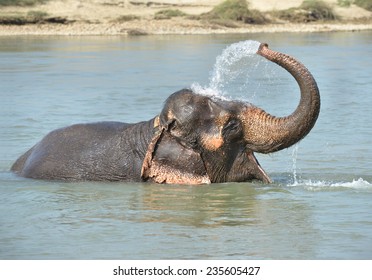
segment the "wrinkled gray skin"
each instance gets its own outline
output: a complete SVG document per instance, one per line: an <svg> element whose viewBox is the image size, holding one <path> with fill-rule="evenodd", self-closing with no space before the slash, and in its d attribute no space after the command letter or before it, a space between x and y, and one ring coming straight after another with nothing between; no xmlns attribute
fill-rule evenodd
<svg viewBox="0 0 372 280"><path fill-rule="evenodd" d="M167 99L160 115L148 121L134 124L115 122L106 122L74 125L52 131L16 161L11 169L21 176L32 178L54 180L149 181L160 183L183 184L197 184L221 182L236 182L258 180L268 183L272 182L254 157L254 152L269 153L284 149L294 144L307 135L316 122L320 107L320 99L317 84L305 66L290 56L268 49L267 44L261 44L257 53L285 68L296 80L300 88L301 97L300 102L295 111L287 117L274 117L251 104L235 101L225 101L196 94L186 89L174 93Z"/></svg>

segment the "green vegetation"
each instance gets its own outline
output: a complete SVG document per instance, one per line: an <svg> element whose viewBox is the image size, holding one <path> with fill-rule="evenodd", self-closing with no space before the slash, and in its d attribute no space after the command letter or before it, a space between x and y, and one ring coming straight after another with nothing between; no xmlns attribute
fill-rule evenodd
<svg viewBox="0 0 372 280"><path fill-rule="evenodd" d="M37 22L43 21L45 19L49 16L48 13L41 11L29 11L26 16L29 20Z"/></svg>
<svg viewBox="0 0 372 280"><path fill-rule="evenodd" d="M43 16L41 15L36 15L30 14L32 15L27 14L27 15L12 13L14 14L0 15L0 24L5 25L17 25L34 24L39 23L44 20Z"/></svg>
<svg viewBox="0 0 372 280"><path fill-rule="evenodd" d="M42 4L48 1L49 0L0 0L0 6L33 6L38 4Z"/></svg>
<svg viewBox="0 0 372 280"><path fill-rule="evenodd" d="M338 0L337 2L339 6L344 7L350 7L351 4L354 4L369 11L372 11L372 0Z"/></svg>
<svg viewBox="0 0 372 280"><path fill-rule="evenodd" d="M136 15L123 15L119 17L112 21L115 22L126 22L140 19L140 17Z"/></svg>
<svg viewBox="0 0 372 280"><path fill-rule="evenodd" d="M330 21L338 19L334 12L332 7L326 3L322 1L318 0L306 0L297 8L291 8L286 10L280 11L273 13L273 15L281 19L287 20L293 22L304 22L325 21Z"/></svg>
<svg viewBox="0 0 372 280"><path fill-rule="evenodd" d="M352 0L338 0L337 3L340 7L350 7L351 3L352 5Z"/></svg>
<svg viewBox="0 0 372 280"><path fill-rule="evenodd" d="M304 0L300 6L300 7L310 13L310 18L309 16L310 21L312 20L316 21L317 20L334 20L337 18L334 12L332 7L328 4L322 1L318 0Z"/></svg>
<svg viewBox="0 0 372 280"><path fill-rule="evenodd" d="M26 14L20 14L16 13L8 14L3 15L5 14L0 15L0 24L7 25L18 25L31 24L42 23L48 21L48 17L50 16L46 13L41 11L31 11Z"/></svg>
<svg viewBox="0 0 372 280"><path fill-rule="evenodd" d="M59 17L51 17L48 13L41 11L34 10L26 13L12 12L3 13L2 11L0 14L0 24L5 25L22 25L29 24L50 23L66 23L69 21L65 18ZM19 7L29 7L48 2L50 0L0 0L0 7L10 6Z"/></svg>
<svg viewBox="0 0 372 280"><path fill-rule="evenodd" d="M257 24L261 24L267 22L267 20L262 13L256 10L252 10L248 9L248 5L246 0L226 0L215 7L209 12L200 16L203 18L208 20L229 21L241 21L245 23Z"/></svg>
<svg viewBox="0 0 372 280"><path fill-rule="evenodd" d="M0 24L5 25L21 25L26 24L25 18L23 15L13 14L5 14L7 15L0 14Z"/></svg>
<svg viewBox="0 0 372 280"><path fill-rule="evenodd" d="M208 18L209 17L215 19L220 19L238 21L242 21L244 17L248 15L249 11L247 2L244 0L226 0L212 9L213 10L206 14Z"/></svg>
<svg viewBox="0 0 372 280"><path fill-rule="evenodd" d="M72 21L67 20L67 18L59 17L53 17L48 14L48 13L41 11L30 11L26 14L24 14L15 12L7 14L0 14L0 25L17 25L34 24L55 23L64 24Z"/></svg>
<svg viewBox="0 0 372 280"><path fill-rule="evenodd" d="M355 0L354 3L356 5L369 11L372 11L372 0Z"/></svg>
<svg viewBox="0 0 372 280"><path fill-rule="evenodd" d="M169 19L175 17L182 17L187 15L187 14L177 9L167 9L159 11L155 14L154 18L158 20L165 19Z"/></svg>

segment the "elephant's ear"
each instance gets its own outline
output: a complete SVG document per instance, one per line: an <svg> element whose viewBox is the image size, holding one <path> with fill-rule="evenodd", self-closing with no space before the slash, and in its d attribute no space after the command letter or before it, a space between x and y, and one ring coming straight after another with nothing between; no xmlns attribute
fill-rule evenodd
<svg viewBox="0 0 372 280"><path fill-rule="evenodd" d="M151 172L151 168L152 164L153 156L154 155L157 144L162 135L163 135L164 129L160 129L159 131L155 132L155 133L151 141L148 146L142 166L141 173L141 177L143 180L147 180L148 179Z"/></svg>
<svg viewBox="0 0 372 280"><path fill-rule="evenodd" d="M182 145L164 129L160 129L154 136L148 147L142 167L141 176L143 180L147 181L149 180L157 183L178 184L207 184L211 183L206 171L204 164L199 153Z"/></svg>

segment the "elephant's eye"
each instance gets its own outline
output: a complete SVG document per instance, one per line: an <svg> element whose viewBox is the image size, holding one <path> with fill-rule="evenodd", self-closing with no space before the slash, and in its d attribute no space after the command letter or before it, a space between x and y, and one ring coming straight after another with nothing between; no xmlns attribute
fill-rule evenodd
<svg viewBox="0 0 372 280"><path fill-rule="evenodd" d="M169 125L169 130L172 131L176 130L177 128L177 121L173 120L175 121L172 121Z"/></svg>
<svg viewBox="0 0 372 280"><path fill-rule="evenodd" d="M183 134L181 129L180 129L181 127L177 121L175 120L173 121L171 121L173 122L169 124L168 129L168 130L172 136L177 137L182 137L182 133Z"/></svg>
<svg viewBox="0 0 372 280"><path fill-rule="evenodd" d="M235 136L241 132L241 126L239 121L235 119L233 119L228 122L227 123L223 129L223 131L222 132L225 137L230 136Z"/></svg>
<svg viewBox="0 0 372 280"><path fill-rule="evenodd" d="M240 125L240 124L237 120L233 119L231 120L225 125L224 130L229 131L234 131L239 129Z"/></svg>

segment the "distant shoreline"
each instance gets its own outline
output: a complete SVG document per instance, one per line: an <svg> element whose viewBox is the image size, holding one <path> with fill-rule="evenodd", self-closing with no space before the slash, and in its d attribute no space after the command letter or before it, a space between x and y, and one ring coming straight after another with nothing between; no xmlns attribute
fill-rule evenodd
<svg viewBox="0 0 372 280"><path fill-rule="evenodd" d="M75 36L98 35L126 35L130 36L151 35L175 35L230 34L259 33L296 32L311 32L364 31L372 30L372 23L317 23L297 24L293 23L279 24L251 25L241 25L237 27L231 28L204 23L193 20L186 20L173 19L169 20L156 21L146 20L140 20L123 23L83 23L79 22L64 24L54 24L50 23L44 24L12 25L0 25L0 36L19 36L52 35Z"/></svg>
<svg viewBox="0 0 372 280"><path fill-rule="evenodd" d="M146 35L221 34L297 32L363 31L372 29L372 12L355 5L341 7L332 0L323 0L319 3L326 2L326 6L315 7L305 10L301 7L303 0L279 1L275 0L197 0L151 0L118 1L114 0L55 0L45 1L33 0L43 4L31 6L2 6L0 16L0 36L35 35L65 35L72 36L95 35L127 35L131 36ZM229 1L231 5L216 10L211 18L201 16L211 12ZM296 9L289 11L283 19L272 11L285 11L289 8ZM227 11L234 16L229 17L222 12ZM323 11L329 16L319 15L319 11ZM236 13L245 18L239 18ZM247 4L246 8L243 4Z"/></svg>

